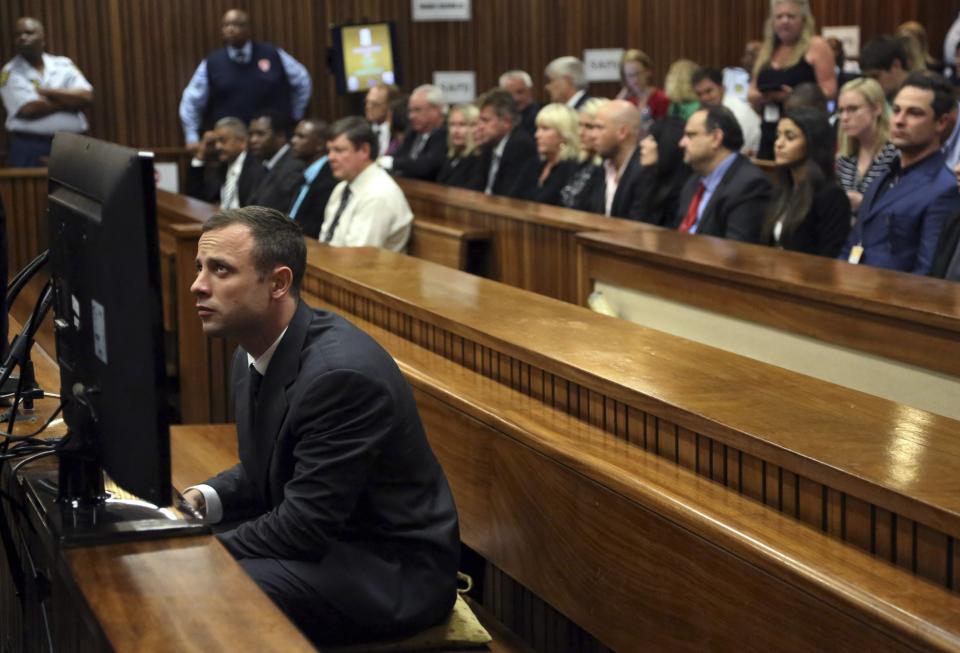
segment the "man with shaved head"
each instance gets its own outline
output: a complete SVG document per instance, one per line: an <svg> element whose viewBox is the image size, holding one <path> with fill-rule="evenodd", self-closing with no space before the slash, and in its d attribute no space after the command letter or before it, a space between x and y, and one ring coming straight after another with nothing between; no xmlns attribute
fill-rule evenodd
<svg viewBox="0 0 960 653"><path fill-rule="evenodd" d="M17 20L14 32L14 39L17 55L4 65L0 74L0 93L7 115L5 124L10 136L9 167L33 167L45 165L54 133L62 131L80 133L87 131L88 124L82 110L92 104L93 88L80 71L69 58L45 53L45 29L36 18L24 17Z"/></svg>
<svg viewBox="0 0 960 653"><path fill-rule="evenodd" d="M282 49L270 43L251 41L250 17L245 10L231 8L222 16L221 33L225 47L211 53L200 63L182 96L179 111L187 147L193 150L198 148L201 134L222 117L237 117L247 125L258 111L273 110L285 116L289 120L301 120L309 101L312 87L310 76L305 67Z"/></svg>
<svg viewBox="0 0 960 653"><path fill-rule="evenodd" d="M603 158L603 184L595 190L594 211L613 217L638 219L642 216L631 216L630 209L639 194L638 182L640 171L637 149L642 116L636 106L625 100L613 100L601 107L598 111L592 127L596 152Z"/></svg>

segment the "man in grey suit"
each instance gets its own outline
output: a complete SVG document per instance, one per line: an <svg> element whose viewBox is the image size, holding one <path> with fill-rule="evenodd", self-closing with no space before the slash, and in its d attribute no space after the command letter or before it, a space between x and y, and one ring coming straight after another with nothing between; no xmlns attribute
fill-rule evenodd
<svg viewBox="0 0 960 653"><path fill-rule="evenodd" d="M678 213L672 226L684 232L715 236L746 242L758 242L766 208L772 193L772 186L766 175L739 152L743 144L742 131L734 114L724 106L715 105L696 111L687 121L680 145L684 152L684 160L695 172L681 190Z"/></svg>
<svg viewBox="0 0 960 653"><path fill-rule="evenodd" d="M290 146L289 140L291 129L289 119L282 114L271 110L266 110L257 113L251 121L249 128L249 146L252 153L263 165L266 172L247 201L248 205L266 206L284 212L290 208L294 193L302 182L304 163L296 157Z"/></svg>
<svg viewBox="0 0 960 653"><path fill-rule="evenodd" d="M404 635L444 620L454 605L459 551L458 519L447 481L426 439L412 393L392 358L369 336L335 314L310 308L297 297L306 264L306 247L298 225L280 213L260 206L217 213L204 224L197 255L197 277L191 287L205 334L235 339L239 343L232 369L240 463L183 494L211 522L233 522L218 538L259 585L315 643L329 644Z"/></svg>

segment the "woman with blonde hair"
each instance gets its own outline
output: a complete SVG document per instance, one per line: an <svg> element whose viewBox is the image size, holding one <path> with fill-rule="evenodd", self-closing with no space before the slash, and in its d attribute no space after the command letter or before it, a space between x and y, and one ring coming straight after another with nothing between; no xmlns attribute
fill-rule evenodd
<svg viewBox="0 0 960 653"><path fill-rule="evenodd" d="M749 101L762 116L760 150L757 158L772 160L777 126L783 110L783 103L793 88L805 82L815 82L828 100L835 98L837 87L834 53L826 40L818 36L808 0L770 0L770 15L765 28L765 38L754 68L754 75L748 94Z"/></svg>
<svg viewBox="0 0 960 653"><path fill-rule="evenodd" d="M943 65L930 53L926 30L921 23L911 20L898 25L895 36L907 39L910 57L915 61L914 69L926 69L939 74L943 74Z"/></svg>
<svg viewBox="0 0 960 653"><path fill-rule="evenodd" d="M541 109L537 115L535 136L538 153L540 157L540 167L536 186L530 199L547 204L560 205L562 190L578 167L580 151L578 132L578 115L573 109L561 103L551 103Z"/></svg>
<svg viewBox="0 0 960 653"><path fill-rule="evenodd" d="M457 104L450 110L447 123L448 133L448 147L446 160L439 173L436 181L442 184L460 187L468 187L475 176L480 159L477 155L477 146L474 140L474 128L480 111L474 104Z"/></svg>
<svg viewBox="0 0 960 653"><path fill-rule="evenodd" d="M593 138L595 130L595 119L600 108L610 101L604 98L591 98L581 106L578 117L578 139L580 148L579 166L561 191L561 205L565 207L589 211L592 199L591 191L602 179L601 159L596 152L596 146Z"/></svg>
<svg viewBox="0 0 960 653"><path fill-rule="evenodd" d="M651 123L667 114L669 99L664 91L651 85L652 67L652 61L646 53L637 49L628 49L623 54L620 64L620 74L623 86L615 99L624 99L637 106L641 113L641 132L645 134Z"/></svg>
<svg viewBox="0 0 960 653"><path fill-rule="evenodd" d="M670 102L667 115L684 121L700 108L700 103L693 87L692 77L699 68L698 64L688 59L678 59L671 64L665 79L665 89Z"/></svg>
<svg viewBox="0 0 960 653"><path fill-rule="evenodd" d="M838 154L836 164L838 184L846 191L854 215L858 211L864 193L873 180L886 174L898 152L889 139L890 124L883 89L877 81L869 78L857 78L845 84L840 90L838 104Z"/></svg>

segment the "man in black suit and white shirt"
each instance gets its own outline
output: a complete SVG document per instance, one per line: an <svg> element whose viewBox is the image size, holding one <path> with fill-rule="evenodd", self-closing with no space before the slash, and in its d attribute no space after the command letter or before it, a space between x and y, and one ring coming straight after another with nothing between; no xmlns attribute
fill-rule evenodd
<svg viewBox="0 0 960 653"><path fill-rule="evenodd" d="M640 171L637 149L642 117L637 107L625 100L612 100L599 109L593 124L592 135L597 153L604 159L602 182L593 191L593 211L612 217L639 219L643 216L631 216L631 209L640 193L638 182Z"/></svg>
<svg viewBox="0 0 960 653"><path fill-rule="evenodd" d="M411 128L393 157L385 156L380 158L379 163L385 169L389 170L396 176L433 181L435 180L446 159L447 147L447 131L445 125L447 106L440 88L432 85L422 85L414 90L409 99L408 106L408 117Z"/></svg>
<svg viewBox="0 0 960 653"><path fill-rule="evenodd" d="M687 121L680 145L684 152L684 160L695 172L683 187L680 196L678 213L673 226L685 232L716 236L747 242L758 242L765 212L772 193L772 186L766 175L739 152L743 144L743 136L737 119L730 110L722 106L710 106L694 113Z"/></svg>
<svg viewBox="0 0 960 653"><path fill-rule="evenodd" d="M538 169L538 156L536 146L532 138L519 124L516 105L510 93L497 87L483 95L477 102L480 109L477 124L478 140L484 143L477 175L470 187L488 194L528 199L536 188Z"/></svg>
<svg viewBox="0 0 960 653"><path fill-rule="evenodd" d="M295 156L288 142L290 129L289 120L280 113L273 111L261 111L251 120L249 128L249 146L252 153L264 166L266 173L247 202L250 205L266 206L284 212L289 209L294 192L299 188L303 175L304 163Z"/></svg>
<svg viewBox="0 0 960 653"><path fill-rule="evenodd" d="M551 102L563 103L575 110L579 111L583 104L591 98L587 95L588 84L584 63L578 58L571 56L565 56L552 60L545 69L546 87Z"/></svg>
<svg viewBox="0 0 960 653"><path fill-rule="evenodd" d="M522 70L511 70L502 74L499 79L499 87L511 93L518 110L520 125L534 138L536 127L536 117L541 107L533 98L533 82L529 74Z"/></svg>
<svg viewBox="0 0 960 653"><path fill-rule="evenodd" d="M240 343L233 360L232 374L240 463L183 494L209 521L233 523L217 537L272 600L317 644L345 643L407 634L443 620L454 606L459 549L458 519L448 483L428 443L410 389L392 358L370 337L334 313L309 308L298 296L306 264L306 245L299 229L281 213L260 206L215 214L204 225L197 252L197 277L191 287L205 334L233 339Z"/></svg>
<svg viewBox="0 0 960 653"><path fill-rule="evenodd" d="M212 203L220 204L222 208L235 208L246 205L251 195L265 173L264 166L247 152L248 140L247 126L238 118L228 117L218 120L213 130L204 134L200 152L203 158L193 158L187 172L187 195Z"/></svg>

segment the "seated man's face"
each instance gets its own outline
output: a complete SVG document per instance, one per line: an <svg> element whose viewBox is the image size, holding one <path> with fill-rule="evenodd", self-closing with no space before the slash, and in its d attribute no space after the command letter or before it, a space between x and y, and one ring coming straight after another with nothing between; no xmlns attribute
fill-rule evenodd
<svg viewBox="0 0 960 653"><path fill-rule="evenodd" d="M260 161L269 161L285 143L283 137L276 134L273 129L269 118L259 118L251 121L249 128L249 145L252 152Z"/></svg>
<svg viewBox="0 0 960 653"><path fill-rule="evenodd" d="M247 139L228 127L220 127L214 130L215 136L215 144L219 160L224 163L228 164L233 162L247 147Z"/></svg>
<svg viewBox="0 0 960 653"><path fill-rule="evenodd" d="M341 134L328 143L329 162L332 174L338 179L350 182L354 179L371 163L369 145L363 144L359 147L355 147L345 134Z"/></svg>
<svg viewBox="0 0 960 653"><path fill-rule="evenodd" d="M269 309L271 285L269 275L261 275L254 264L253 253L254 241L248 226L233 224L226 227L203 233L199 240L196 261L197 276L190 289L196 298L196 305L204 333L208 335L233 338L242 341L249 341L250 334L257 334L262 328L264 317Z"/></svg>
<svg viewBox="0 0 960 653"><path fill-rule="evenodd" d="M894 100L891 121L890 141L903 152L917 152L927 149L934 142L939 143L944 116L939 121L935 118L932 104L934 95L933 91L906 85L899 91Z"/></svg>
<svg viewBox="0 0 960 653"><path fill-rule="evenodd" d="M365 99L365 117L367 121L373 124L380 124L387 120L389 112L389 108L388 94L386 89L381 87L374 87L369 90Z"/></svg>
<svg viewBox="0 0 960 653"><path fill-rule="evenodd" d="M481 140L485 143L497 143L512 130L512 121L508 118L498 116L492 107L488 106L482 108L479 113L477 124L478 129L481 134Z"/></svg>

